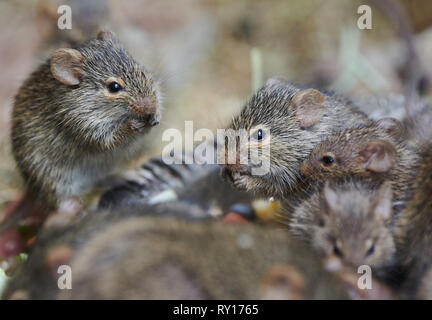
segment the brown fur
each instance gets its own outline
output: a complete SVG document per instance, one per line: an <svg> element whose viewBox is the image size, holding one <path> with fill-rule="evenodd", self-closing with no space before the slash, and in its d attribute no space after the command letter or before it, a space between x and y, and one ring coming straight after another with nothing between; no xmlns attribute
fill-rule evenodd
<svg viewBox="0 0 432 320"><path fill-rule="evenodd" d="M407 276L403 290L406 295L412 298L417 296L416 292L416 288L420 286L420 290L426 290L427 286L432 287L429 283L431 276L425 276L432 266L432 161L432 152L430 148L424 155L417 174L413 188L412 199L408 202L406 207L397 223L395 236L397 241L398 257L401 263L407 271Z"/></svg>
<svg viewBox="0 0 432 320"><path fill-rule="evenodd" d="M419 284L418 282L418 287L415 291L415 293L414 297L417 299L428 300L432 300L432 266L430 266L425 273L421 275L421 278Z"/></svg>

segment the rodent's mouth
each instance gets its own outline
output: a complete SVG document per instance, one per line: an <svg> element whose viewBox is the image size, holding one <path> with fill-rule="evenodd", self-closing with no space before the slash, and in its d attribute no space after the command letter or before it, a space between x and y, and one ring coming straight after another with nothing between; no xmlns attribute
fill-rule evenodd
<svg viewBox="0 0 432 320"><path fill-rule="evenodd" d="M131 128L135 131L141 132L142 131L146 129L149 129L159 124L159 118L161 117L156 114L144 115L138 115L132 114L128 122Z"/></svg>

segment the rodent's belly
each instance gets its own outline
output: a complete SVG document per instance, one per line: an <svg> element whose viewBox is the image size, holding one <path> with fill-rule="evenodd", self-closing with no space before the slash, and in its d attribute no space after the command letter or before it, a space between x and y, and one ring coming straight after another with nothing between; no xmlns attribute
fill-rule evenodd
<svg viewBox="0 0 432 320"><path fill-rule="evenodd" d="M71 196L81 196L92 189L97 182L101 180L112 172L115 166L108 166L104 165L97 168L92 168L92 166L78 167L68 172L66 179L58 186L56 192L59 199L65 198Z"/></svg>
<svg viewBox="0 0 432 320"><path fill-rule="evenodd" d="M106 167L104 168L100 168L97 170L87 170L90 168L86 168L83 170L74 170L71 175L72 178L69 187L69 192L68 190L69 195L82 195L92 189L97 182L101 180L112 172L113 168Z"/></svg>
<svg viewBox="0 0 432 320"><path fill-rule="evenodd" d="M120 150L115 150L110 153L104 153L100 155L83 158L65 173L65 179L62 184L57 186L57 192L58 198L62 198L76 195L80 196L91 190L95 185L97 183L113 173L118 166L132 156L139 152L142 148L142 141L135 141L135 142Z"/></svg>

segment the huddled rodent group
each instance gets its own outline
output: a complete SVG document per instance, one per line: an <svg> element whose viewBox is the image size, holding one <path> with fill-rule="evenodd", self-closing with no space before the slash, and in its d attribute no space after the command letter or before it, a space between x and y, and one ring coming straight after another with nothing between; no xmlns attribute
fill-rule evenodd
<svg viewBox="0 0 432 320"><path fill-rule="evenodd" d="M299 187L301 164L316 145L326 137L339 130L372 123L370 119L344 99L336 95L319 91L315 89L296 86L280 78L272 78L251 98L240 113L232 121L228 128L236 130L245 129L249 132L258 131L263 127L271 129L271 146L270 159L263 159L270 162L270 171L267 175L251 177L250 166L234 164L225 166L223 170L223 175L234 181L241 180L244 188L257 193L282 199L292 198ZM270 137L261 136L257 141L261 143ZM259 161L259 159L250 159L251 163Z"/></svg>
<svg viewBox="0 0 432 320"><path fill-rule="evenodd" d="M342 179L346 177L354 176L361 179L372 187L377 187L385 181L390 181L392 185L394 202L396 204L395 211L396 216L403 209L406 202L411 197L412 187L420 158L419 153L407 146L403 136L403 132L400 121L389 118L384 118L371 125L363 127L345 130L330 137L316 147L302 164L301 171L303 177L321 183L329 179Z"/></svg>
<svg viewBox="0 0 432 320"><path fill-rule="evenodd" d="M311 89L302 90L282 81L269 81L250 101L229 127L237 129L258 130L264 127L270 127L270 135L261 139L263 144L266 140L271 140L270 172L263 176L252 176L249 164L226 164L221 175L229 176L235 185L265 196L279 197L283 204L282 221L292 233L306 240L326 258L336 257L344 263L358 266L364 264L371 265L380 277L401 290L399 294L404 297L416 297L414 288L409 292L403 288L413 285L412 275L426 274L431 260L429 234L431 224L427 215L431 210L426 196L432 189L427 184L427 178L431 173L426 157L422 153L427 147L421 138L417 144L411 137L411 128L392 118L384 118L377 121L370 120L345 101L328 94ZM309 107L311 112L309 122L305 125L303 116ZM410 257L418 262L406 261L407 251ZM420 263L422 271L413 271ZM247 160L254 162L252 152ZM413 216L420 221L415 225ZM425 283L420 281L424 292Z"/></svg>
<svg viewBox="0 0 432 320"><path fill-rule="evenodd" d="M236 198L250 200L253 194L264 197L273 197L282 203L282 223L290 233L304 240L325 259L335 259L349 266L370 265L380 280L387 281L387 269L402 269L400 280L388 283L398 289L398 295L409 298L430 296L432 272L430 232L432 228L430 196L431 154L426 144L411 145L407 141L406 128L397 120L388 117L374 122L348 101L330 92L294 85L280 78L271 78L249 101L227 128L251 133L246 144L271 145L268 160L249 153L247 163L242 164L236 148L236 163L222 166L222 176L250 194L232 193L212 172L190 182L174 167L152 160L135 173L142 176L161 175L142 184L130 181L106 193L102 199L98 214L85 216L63 229L49 230L38 239L20 278L10 286L7 297L26 287L32 297L38 297L30 277L65 260L72 262L79 272L72 297L81 298L183 298L340 297L339 291L316 294L320 286L332 281L319 263L305 273L309 277L318 270L315 287L308 283L300 272L306 264L295 258L298 244L283 232L253 226L249 229L227 228L220 223L198 224L179 222L173 218L192 220L211 220L213 201L225 210ZM159 123L161 109L158 85L151 75L130 56L111 32L101 32L98 37L74 49L59 49L23 84L16 98L12 120L12 142L14 155L27 187L25 201L33 202L49 211L55 210L72 197L82 197L97 183L112 173L124 161L143 150L143 133ZM180 199L154 206L153 196L163 189L150 187L157 183L185 188ZM253 167L260 161L270 161L270 171L258 177L252 174ZM119 295L125 282L133 285L129 294ZM108 283L111 290L97 289L98 280ZM279 288L278 280L284 277L290 288ZM148 186L151 196L134 196ZM177 285L174 291L161 278L168 279ZM197 252L206 252L206 258L191 257ZM56 291L47 291L47 296L61 298ZM267 277L262 273L275 264L274 270ZM141 281L133 282L137 274L145 274ZM151 218L135 218L139 215L158 215ZM209 186L217 193L208 198ZM182 172L198 172L182 166ZM301 256L311 254L304 247ZM161 218L169 216L171 225ZM61 248L51 250L54 243ZM52 281L48 276L40 281ZM108 271L105 264L110 256Z"/></svg>

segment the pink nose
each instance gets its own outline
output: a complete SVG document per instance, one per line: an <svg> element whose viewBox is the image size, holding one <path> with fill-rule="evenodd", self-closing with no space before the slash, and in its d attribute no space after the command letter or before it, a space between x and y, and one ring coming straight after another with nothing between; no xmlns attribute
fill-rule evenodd
<svg viewBox="0 0 432 320"><path fill-rule="evenodd" d="M149 97L144 97L144 98L137 100L131 107L132 111L138 115L150 115L155 113L157 108L157 104L155 100Z"/></svg>

